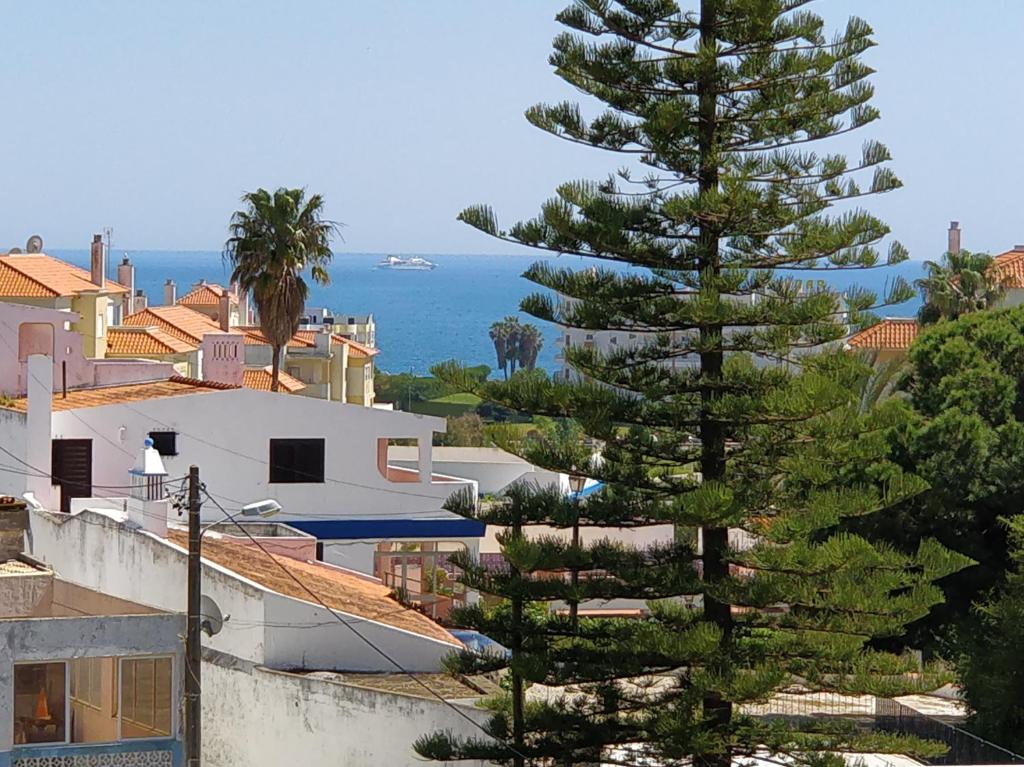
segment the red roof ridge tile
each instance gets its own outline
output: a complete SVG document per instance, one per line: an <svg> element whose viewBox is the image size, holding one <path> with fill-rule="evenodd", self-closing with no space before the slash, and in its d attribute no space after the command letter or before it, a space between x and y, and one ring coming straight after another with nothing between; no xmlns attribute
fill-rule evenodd
<svg viewBox="0 0 1024 767"><path fill-rule="evenodd" d="M177 375L173 375L168 380L175 383L187 384L199 388L207 388L221 390L227 390L244 388L242 386L235 384L199 379Z"/></svg>

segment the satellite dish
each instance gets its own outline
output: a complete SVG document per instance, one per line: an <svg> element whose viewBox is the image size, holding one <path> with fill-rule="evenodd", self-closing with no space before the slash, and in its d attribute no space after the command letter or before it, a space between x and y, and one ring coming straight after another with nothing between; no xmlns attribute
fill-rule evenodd
<svg viewBox="0 0 1024 767"><path fill-rule="evenodd" d="M213 599L206 595L202 595L200 607L200 628L207 636L211 637L217 634L222 630L223 624L229 618L223 617L220 609Z"/></svg>
<svg viewBox="0 0 1024 767"><path fill-rule="evenodd" d="M30 254L42 253L43 243L43 238L39 235L32 235L28 240L26 244L26 252Z"/></svg>
<svg viewBox="0 0 1024 767"><path fill-rule="evenodd" d="M22 254L23 251L19 248L12 248L8 251L8 255L15 255Z"/></svg>

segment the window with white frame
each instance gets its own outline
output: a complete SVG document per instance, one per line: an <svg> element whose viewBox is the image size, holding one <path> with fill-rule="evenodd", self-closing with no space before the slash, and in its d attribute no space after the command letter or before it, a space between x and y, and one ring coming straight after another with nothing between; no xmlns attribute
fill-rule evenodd
<svg viewBox="0 0 1024 767"><path fill-rule="evenodd" d="M174 690L172 657L150 657L125 658L102 657L15 664L13 723L14 745L77 743L107 743L125 739L169 737L173 734Z"/></svg>

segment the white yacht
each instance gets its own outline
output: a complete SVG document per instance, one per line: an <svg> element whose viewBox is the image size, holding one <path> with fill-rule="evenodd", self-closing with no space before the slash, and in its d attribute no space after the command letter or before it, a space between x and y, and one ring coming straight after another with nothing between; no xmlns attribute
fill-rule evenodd
<svg viewBox="0 0 1024 767"><path fill-rule="evenodd" d="M431 270L436 268L436 264L420 257L403 258L391 255L386 258L377 264L377 268L382 268L400 270Z"/></svg>

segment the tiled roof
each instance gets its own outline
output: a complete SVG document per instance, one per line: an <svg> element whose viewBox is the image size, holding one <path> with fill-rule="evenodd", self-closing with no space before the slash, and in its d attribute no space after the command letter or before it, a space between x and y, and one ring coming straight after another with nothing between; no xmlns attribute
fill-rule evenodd
<svg viewBox="0 0 1024 767"><path fill-rule="evenodd" d="M357 357L373 357L379 353L378 349L368 346L351 339L346 338L337 334L333 334L332 337L335 342L344 344L348 346L350 356Z"/></svg>
<svg viewBox="0 0 1024 767"><path fill-rule="evenodd" d="M849 347L862 349L885 350L908 350L919 331L919 323L913 318L888 318L851 336L847 342Z"/></svg>
<svg viewBox="0 0 1024 767"><path fill-rule="evenodd" d="M345 572L339 569L316 562L304 562L286 557L268 554L210 534L203 539L203 557L278 593L308 602L314 602L311 596L283 571L281 565L331 608L458 646L458 640L429 618L413 609L405 608L390 595L390 590L381 584ZM168 530L168 538L178 546L187 547L187 535L184 531Z"/></svg>
<svg viewBox="0 0 1024 767"><path fill-rule="evenodd" d="M66 398L55 392L52 402L52 411L61 411L141 401L152 399L222 390L236 389L241 387L210 381L204 381L178 376L157 381L84 389L68 390ZM23 397L13 400L3 408L27 413L27 398Z"/></svg>
<svg viewBox="0 0 1024 767"><path fill-rule="evenodd" d="M272 373L272 367L268 366L264 368L245 368L243 372L243 385L247 388L263 391L271 391ZM279 391L292 393L305 388L305 384L282 370L279 373Z"/></svg>
<svg viewBox="0 0 1024 767"><path fill-rule="evenodd" d="M122 320L122 325L131 326L156 327L171 336L194 346L200 345L204 333L218 333L222 332L219 324L205 315L184 306L183 305L149 307L126 317Z"/></svg>
<svg viewBox="0 0 1024 767"><path fill-rule="evenodd" d="M107 355L161 355L186 353L196 350L196 345L182 340L173 336L157 327L140 327L136 326L122 327L109 327L107 342Z"/></svg>
<svg viewBox="0 0 1024 767"><path fill-rule="evenodd" d="M242 332L245 336L245 345L269 345L269 341L258 326L239 326L231 330ZM295 347L300 348L310 348L316 346L312 338L312 331L298 331L287 345L291 348Z"/></svg>
<svg viewBox="0 0 1024 767"><path fill-rule="evenodd" d="M1002 278L1004 287L1008 289L1017 289L1024 288L1024 250L1015 249L994 257L994 267L998 276Z"/></svg>
<svg viewBox="0 0 1024 767"><path fill-rule="evenodd" d="M205 306L218 305L222 296L226 293L231 293L225 288L217 284L204 282L196 286L189 292L180 298L176 303L187 306Z"/></svg>
<svg viewBox="0 0 1024 767"><path fill-rule="evenodd" d="M35 297L51 298L76 295L81 292L99 290L98 286L92 283L90 273L85 270L44 254L0 255L0 297L16 298ZM111 293L125 293L128 289L108 279L104 288Z"/></svg>

